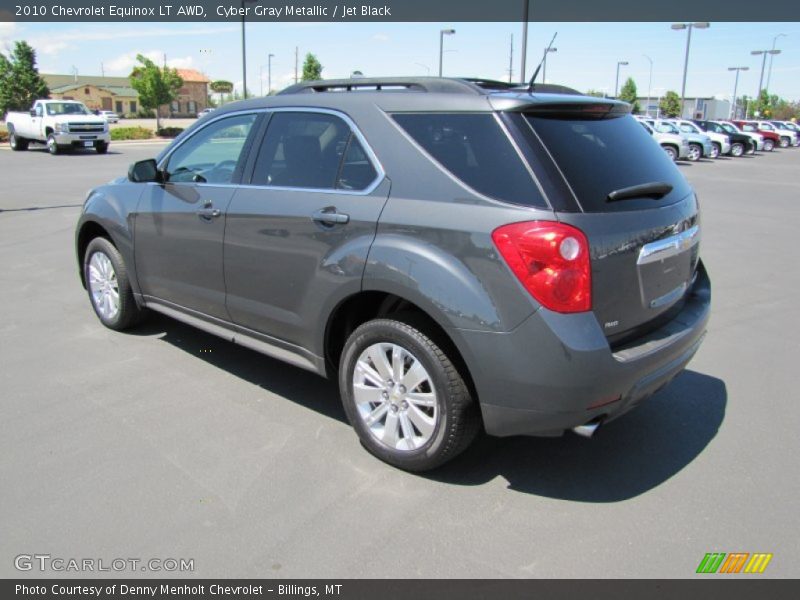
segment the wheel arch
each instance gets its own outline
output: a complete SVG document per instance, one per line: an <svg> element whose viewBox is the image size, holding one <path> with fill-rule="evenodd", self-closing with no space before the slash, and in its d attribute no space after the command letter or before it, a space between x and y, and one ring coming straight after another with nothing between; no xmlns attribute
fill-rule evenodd
<svg viewBox="0 0 800 600"><path fill-rule="evenodd" d="M107 239L115 248L120 249L111 234L105 227L95 220L85 220L80 226L77 232L76 239L76 254L78 263L79 273L82 285L86 288L85 274L83 267L83 262L86 250L93 239L100 237Z"/></svg>

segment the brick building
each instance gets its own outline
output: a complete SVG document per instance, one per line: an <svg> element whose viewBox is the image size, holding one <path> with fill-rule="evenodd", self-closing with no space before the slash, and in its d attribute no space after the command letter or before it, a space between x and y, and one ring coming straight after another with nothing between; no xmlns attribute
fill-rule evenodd
<svg viewBox="0 0 800 600"><path fill-rule="evenodd" d="M111 110L122 116L135 116L141 108L137 92L131 87L129 78L74 75L42 74L51 92L51 97L81 101L91 110ZM161 117L194 117L200 111L208 107L208 85L210 81L204 74L192 69L176 69L184 82L175 101L158 109Z"/></svg>

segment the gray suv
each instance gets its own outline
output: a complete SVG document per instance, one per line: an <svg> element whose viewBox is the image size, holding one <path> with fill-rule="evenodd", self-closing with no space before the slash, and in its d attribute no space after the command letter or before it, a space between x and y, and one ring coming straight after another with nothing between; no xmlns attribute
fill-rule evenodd
<svg viewBox="0 0 800 600"><path fill-rule="evenodd" d="M437 467L465 449L481 429L491 435L559 436L568 429L589 437L601 423L622 415L664 386L684 368L701 344L709 314L710 283L699 255L700 224L698 202L691 187L658 145L630 115L628 104L549 88L492 90L473 80L431 78L307 82L288 88L279 95L233 103L197 121L155 159L132 164L128 176L90 191L75 232L80 275L99 320L110 329L126 330L151 309L317 374L338 379L345 412L366 449L391 465L416 472Z"/></svg>

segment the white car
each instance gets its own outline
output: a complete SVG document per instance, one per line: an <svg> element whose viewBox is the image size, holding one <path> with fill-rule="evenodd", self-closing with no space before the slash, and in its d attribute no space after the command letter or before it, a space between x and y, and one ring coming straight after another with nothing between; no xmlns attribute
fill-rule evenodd
<svg viewBox="0 0 800 600"><path fill-rule="evenodd" d="M112 111L100 111L98 116L105 118L108 123L118 123L120 119L119 115Z"/></svg>
<svg viewBox="0 0 800 600"><path fill-rule="evenodd" d="M664 133L656 131L648 122L639 117L635 117L636 119L655 140L673 161L687 159L689 152L689 147L688 140L682 136L670 133Z"/></svg>
<svg viewBox="0 0 800 600"><path fill-rule="evenodd" d="M767 121L757 121L760 128L766 131L770 131L776 133L779 137L779 147L784 148L791 146L798 146L798 134L794 131L781 127L776 126L773 122Z"/></svg>
<svg viewBox="0 0 800 600"><path fill-rule="evenodd" d="M70 148L94 148L98 154L106 154L110 141L110 135L106 119L90 112L82 102L73 101L41 99L35 101L29 112L9 112L6 117L6 123L9 134L9 143L12 150L19 151L27 150L29 143L45 143L50 153L55 155Z"/></svg>
<svg viewBox="0 0 800 600"><path fill-rule="evenodd" d="M730 137L724 134L711 131L705 131L695 123L691 121L681 119L674 122L682 132L692 134L690 133L704 134L711 138L712 145L712 149L710 154L710 158L715 159L722 155L728 154L731 150L731 144Z"/></svg>
<svg viewBox="0 0 800 600"><path fill-rule="evenodd" d="M202 110L197 113L197 118L201 118L211 113L216 109L212 108L207 108Z"/></svg>

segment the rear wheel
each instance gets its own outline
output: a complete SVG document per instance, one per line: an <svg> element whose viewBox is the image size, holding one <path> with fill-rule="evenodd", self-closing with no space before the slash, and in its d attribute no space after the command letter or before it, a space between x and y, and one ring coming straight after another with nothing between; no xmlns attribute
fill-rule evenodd
<svg viewBox="0 0 800 600"><path fill-rule="evenodd" d="M137 323L142 317L144 313L136 304L123 258L115 246L108 239L97 237L90 242L84 255L84 275L87 289L93 309L100 320L105 326L115 330L123 330Z"/></svg>
<svg viewBox="0 0 800 600"><path fill-rule="evenodd" d="M9 128L9 145L13 151L24 151L28 149L28 145L29 143L27 139L17 136L13 128Z"/></svg>
<svg viewBox="0 0 800 600"><path fill-rule="evenodd" d="M764 151L769 152L773 151L774 147L774 141L770 139L764 141Z"/></svg>
<svg viewBox="0 0 800 600"><path fill-rule="evenodd" d="M689 143L688 160L694 162L699 161L702 156L702 148L699 144Z"/></svg>
<svg viewBox="0 0 800 600"><path fill-rule="evenodd" d="M715 159L719 157L721 153L721 145L717 143L712 143L710 158Z"/></svg>
<svg viewBox="0 0 800 600"><path fill-rule="evenodd" d="M735 157L739 157L743 155L744 151L744 147L743 144L739 143L733 143L731 147L731 155Z"/></svg>
<svg viewBox="0 0 800 600"><path fill-rule="evenodd" d="M670 158L671 160L675 161L678 157L678 153L676 149L672 146L666 145L662 146L662 147L665 152Z"/></svg>
<svg viewBox="0 0 800 600"><path fill-rule="evenodd" d="M361 442L370 453L393 466L410 471L423 471L435 468L450 460L466 448L478 432L480 422L477 407L462 376L444 350L418 327L396 319L377 319L366 323L357 328L346 342L339 369L339 384L345 411Z"/></svg>
<svg viewBox="0 0 800 600"><path fill-rule="evenodd" d="M790 139L787 137L780 137L779 144L780 148L785 148L789 147L790 143Z"/></svg>

